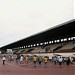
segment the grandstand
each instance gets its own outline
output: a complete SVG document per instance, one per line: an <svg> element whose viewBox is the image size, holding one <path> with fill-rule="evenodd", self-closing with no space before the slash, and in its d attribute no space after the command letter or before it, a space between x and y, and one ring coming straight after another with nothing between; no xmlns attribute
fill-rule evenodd
<svg viewBox="0 0 75 75"><path fill-rule="evenodd" d="M48 53L72 53L72 55L75 51L75 24L74 26L75 19L74 19L72 20L71 20L62 24L58 25L47 30L37 34L31 36L18 41L7 45L0 48L1 51L5 51L5 53L7 49L12 49L14 54L39 54L39 53L43 54L44 53L46 55L51 55ZM17 50L15 50L16 47Z"/></svg>

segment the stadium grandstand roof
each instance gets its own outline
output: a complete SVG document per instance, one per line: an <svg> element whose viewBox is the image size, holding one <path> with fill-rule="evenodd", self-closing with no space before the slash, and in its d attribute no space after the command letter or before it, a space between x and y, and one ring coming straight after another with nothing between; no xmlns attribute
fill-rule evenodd
<svg viewBox="0 0 75 75"><path fill-rule="evenodd" d="M61 39L66 38L72 37L75 36L75 24L74 26L75 19L71 20L62 24L56 26L48 29L48 30L41 32L37 34L31 36L18 41L12 43L4 46L0 48L3 49L10 49L24 46L29 45L31 45L39 43L43 43L48 41Z"/></svg>

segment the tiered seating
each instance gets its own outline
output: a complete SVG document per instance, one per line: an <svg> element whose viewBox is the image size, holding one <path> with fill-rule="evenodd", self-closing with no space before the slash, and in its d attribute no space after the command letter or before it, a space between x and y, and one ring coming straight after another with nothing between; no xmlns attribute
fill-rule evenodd
<svg viewBox="0 0 75 75"><path fill-rule="evenodd" d="M55 44L49 45L43 48L42 47L38 47L28 48L20 50L14 50L14 53L39 53L40 51L40 53L53 52L67 52L67 49L70 53L72 49L73 52L75 49L75 43L73 43L73 41L70 42L59 43ZM48 49L46 48L48 47ZM46 50L47 49L47 52Z"/></svg>
<svg viewBox="0 0 75 75"><path fill-rule="evenodd" d="M73 42L67 42L69 43L65 43L67 44L65 45L61 48L59 49L62 50L66 50L71 49L75 47L75 43L74 45Z"/></svg>
<svg viewBox="0 0 75 75"><path fill-rule="evenodd" d="M24 54L26 49L25 49L20 52L22 54Z"/></svg>
<svg viewBox="0 0 75 75"><path fill-rule="evenodd" d="M16 54L18 51L19 50L13 50L13 54Z"/></svg>
<svg viewBox="0 0 75 75"><path fill-rule="evenodd" d="M34 53L38 52L37 53L41 52L45 52L45 49L43 49L40 47L35 47L37 48L33 48L35 49L30 52Z"/></svg>
<svg viewBox="0 0 75 75"><path fill-rule="evenodd" d="M61 43L59 44L54 44L50 45L50 50L47 52L54 52L52 51L57 50L57 47L59 50L58 46L59 47L63 44Z"/></svg>
<svg viewBox="0 0 75 75"><path fill-rule="evenodd" d="M20 53L24 50L23 49L19 49L21 50L17 50L19 51L15 53Z"/></svg>
<svg viewBox="0 0 75 75"><path fill-rule="evenodd" d="M35 49L31 48L27 50L26 53L30 52Z"/></svg>
<svg viewBox="0 0 75 75"><path fill-rule="evenodd" d="M21 51L22 54L25 53L30 49L28 48L24 49L22 50L24 51Z"/></svg>
<svg viewBox="0 0 75 75"><path fill-rule="evenodd" d="M59 46L52 51L55 52L63 46L61 45Z"/></svg>

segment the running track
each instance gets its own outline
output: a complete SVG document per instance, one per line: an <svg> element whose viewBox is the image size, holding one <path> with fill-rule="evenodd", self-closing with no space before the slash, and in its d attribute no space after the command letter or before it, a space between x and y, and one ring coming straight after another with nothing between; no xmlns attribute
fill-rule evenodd
<svg viewBox="0 0 75 75"><path fill-rule="evenodd" d="M45 69L44 64L41 66L38 65L38 63L36 68L33 67L35 66L31 63L27 65L21 65L21 66L16 64L15 62L11 63L5 63L7 64L3 66L2 63L1 59L0 61L0 75L75 75L75 65L70 65L69 67L66 65L62 65L62 68L59 68L59 65L55 65L50 62L48 63L48 67L46 68Z"/></svg>

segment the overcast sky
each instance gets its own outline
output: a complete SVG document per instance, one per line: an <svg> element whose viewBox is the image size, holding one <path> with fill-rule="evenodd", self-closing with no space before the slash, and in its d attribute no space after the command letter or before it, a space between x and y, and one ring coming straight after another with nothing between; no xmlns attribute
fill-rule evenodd
<svg viewBox="0 0 75 75"><path fill-rule="evenodd" d="M74 0L0 0L0 47L11 43L27 37L40 32L55 26L70 20L74 19Z"/></svg>

